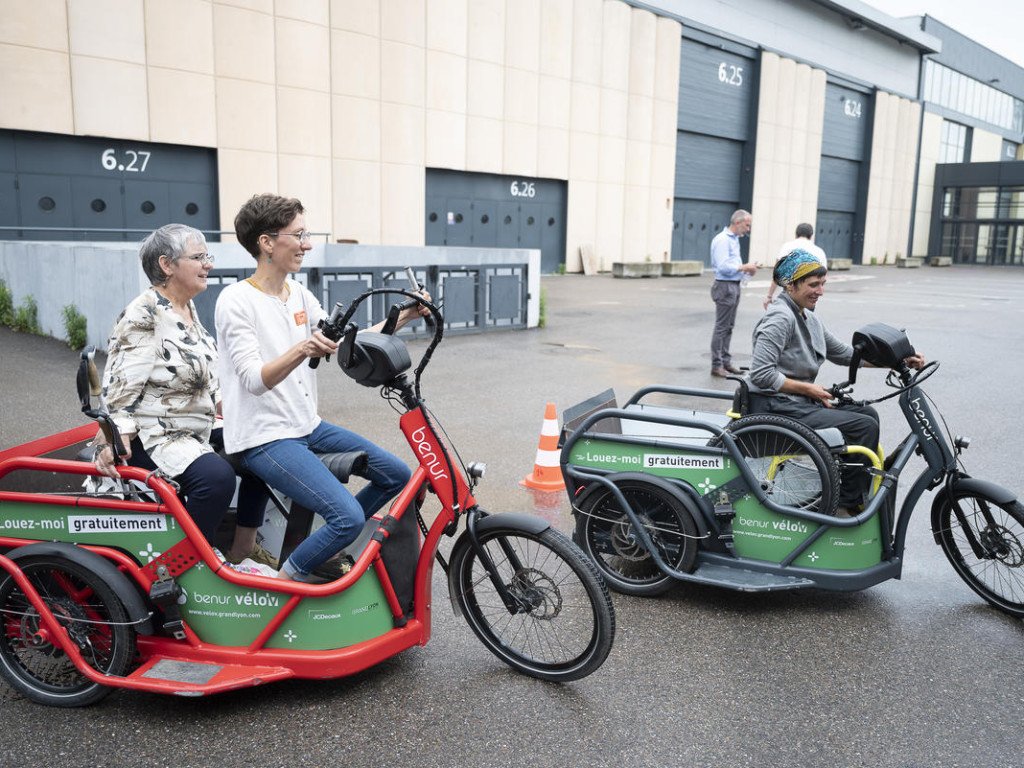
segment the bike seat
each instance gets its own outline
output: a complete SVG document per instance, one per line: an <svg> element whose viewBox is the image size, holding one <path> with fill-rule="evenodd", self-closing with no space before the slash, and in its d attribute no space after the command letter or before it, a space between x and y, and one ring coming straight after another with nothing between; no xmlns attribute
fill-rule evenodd
<svg viewBox="0 0 1024 768"><path fill-rule="evenodd" d="M364 477L368 467L368 453L364 451L355 451L351 452L343 452L320 454L319 458L332 473L343 483L347 482L352 475Z"/></svg>
<svg viewBox="0 0 1024 768"><path fill-rule="evenodd" d="M368 467L368 455L366 451L354 451L352 452L340 452L317 454L318 457L340 482L346 483L352 475L363 477ZM240 454L229 454L223 451L217 451L229 464L238 476L252 474L241 465Z"/></svg>

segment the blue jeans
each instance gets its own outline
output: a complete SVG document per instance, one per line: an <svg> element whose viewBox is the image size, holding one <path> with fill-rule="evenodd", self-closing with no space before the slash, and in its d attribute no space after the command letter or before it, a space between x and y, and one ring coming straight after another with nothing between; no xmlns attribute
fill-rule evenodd
<svg viewBox="0 0 1024 768"><path fill-rule="evenodd" d="M304 577L356 539L367 519L407 484L411 476L409 468L399 459L355 433L323 421L305 438L282 439L251 448L242 453L242 465L269 485L322 517L327 523L297 546L282 568L290 576ZM369 457L368 482L354 497L319 459L317 453L366 451Z"/></svg>

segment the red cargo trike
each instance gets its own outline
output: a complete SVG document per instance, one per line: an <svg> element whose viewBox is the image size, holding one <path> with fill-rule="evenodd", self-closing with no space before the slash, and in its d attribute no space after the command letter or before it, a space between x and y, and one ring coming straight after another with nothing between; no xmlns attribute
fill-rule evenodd
<svg viewBox="0 0 1024 768"><path fill-rule="evenodd" d="M94 423L0 452L0 675L23 695L38 703L66 707L92 704L117 687L196 697L287 678L331 679L358 672L430 638L432 570L436 559L447 573L451 601L486 647L514 669L548 681L569 681L584 677L602 665L614 640L614 614L608 591L595 567L572 542L538 517L525 514L487 514L471 494L483 472L479 464L464 465L442 436L420 396L420 377L442 337L443 321L435 305L407 291L374 289L357 298L342 316L340 304L328 322L341 340L337 361L347 374L365 386L380 387L384 398L401 413L400 427L419 462L410 481L388 509L374 516L348 552L355 563L349 573L329 584L309 584L238 572L216 555L187 514L170 481L127 465L118 469L126 490L117 494L81 491L82 476L97 475L93 463L77 459L79 452L97 431ZM382 293L400 293L409 299L391 308L393 315L410 301L426 305L432 314L434 333L411 379L404 373L412 366L405 343L393 334L359 333L349 321L362 301ZM99 421L111 444L120 444L107 414L91 406L98 378L84 355L77 385L84 412ZM442 536L455 536L460 519L466 523L446 562L438 551ZM429 525L428 499L432 494L440 508Z"/></svg>

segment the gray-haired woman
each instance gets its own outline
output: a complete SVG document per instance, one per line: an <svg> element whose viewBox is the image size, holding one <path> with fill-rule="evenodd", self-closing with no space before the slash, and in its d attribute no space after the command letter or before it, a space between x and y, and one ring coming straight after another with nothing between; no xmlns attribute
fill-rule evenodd
<svg viewBox="0 0 1024 768"><path fill-rule="evenodd" d="M132 301L119 316L108 340L108 359L104 376L104 395L107 408L120 431L129 464L159 471L177 482L185 499L184 506L211 545L235 491L234 469L211 448L210 439L221 404L217 375L217 350L213 339L200 322L192 299L207 287L207 278L213 263L202 232L182 224L168 224L152 232L141 244L139 253L143 270L153 285ZM278 562L255 541L267 500L264 491L252 480L243 479L238 505L239 517L233 543L225 554L232 563L248 557L276 568ZM93 463L102 474L117 478L116 457L108 444L98 448Z"/></svg>

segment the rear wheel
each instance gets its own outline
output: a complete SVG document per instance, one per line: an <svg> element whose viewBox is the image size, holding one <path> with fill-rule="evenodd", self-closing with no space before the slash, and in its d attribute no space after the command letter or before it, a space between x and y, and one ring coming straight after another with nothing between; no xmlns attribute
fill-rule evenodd
<svg viewBox="0 0 1024 768"><path fill-rule="evenodd" d="M52 556L42 556L18 561L20 567L49 609L80 650L87 664L100 673L121 677L128 671L135 652L135 634L130 625L126 609L112 589L92 571L72 561ZM95 703L113 690L83 676L56 642L25 594L7 573L0 585L0 672L15 689L32 701L50 706L71 707Z"/></svg>
<svg viewBox="0 0 1024 768"><path fill-rule="evenodd" d="M998 504L982 495L954 492L957 510L950 502L948 495L942 494L939 510L939 541L944 553L961 578L980 596L994 606L1015 617L1024 617L1024 507L1017 502Z"/></svg>
<svg viewBox="0 0 1024 768"><path fill-rule="evenodd" d="M611 489L601 486L583 498L578 507L576 533L581 549L593 560L612 589L622 593L637 596L654 596L669 590L676 582L675 578L663 572L648 549L641 542L632 523ZM697 552L697 532L692 517L679 500L666 490L654 484L636 480L624 480L616 484L664 562L674 570L688 572L692 569Z"/></svg>
<svg viewBox="0 0 1024 768"><path fill-rule="evenodd" d="M594 567L565 536L550 528L537 534L513 528L493 528L480 533L479 542L492 561L516 604L512 612L507 608L473 546L468 543L453 552L451 563L457 602L475 634L497 656L515 669L537 678L560 682L582 678L599 668L609 653L614 637L614 613L608 590Z"/></svg>
<svg viewBox="0 0 1024 768"><path fill-rule="evenodd" d="M823 441L808 427L792 419L768 414L756 414L738 419L727 427L760 486L768 498L778 504L833 515L837 504L840 479L837 464ZM718 447L723 443L716 437L709 442Z"/></svg>

